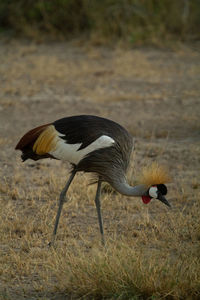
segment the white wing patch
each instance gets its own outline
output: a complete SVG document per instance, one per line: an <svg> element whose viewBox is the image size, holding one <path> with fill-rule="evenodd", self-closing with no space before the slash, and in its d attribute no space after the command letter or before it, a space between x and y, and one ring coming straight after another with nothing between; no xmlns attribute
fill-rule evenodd
<svg viewBox="0 0 200 300"><path fill-rule="evenodd" d="M57 143L56 148L55 150L49 152L49 154L53 155L55 158L66 161L76 164L78 164L80 160L82 160L85 156L93 151L103 148L109 147L113 145L115 142L111 137L104 135L103 135L97 139L89 145L86 147L78 151L78 150L82 144L82 143L73 144L69 144L64 140L58 137L57 139ZM61 136L59 132L57 136Z"/></svg>

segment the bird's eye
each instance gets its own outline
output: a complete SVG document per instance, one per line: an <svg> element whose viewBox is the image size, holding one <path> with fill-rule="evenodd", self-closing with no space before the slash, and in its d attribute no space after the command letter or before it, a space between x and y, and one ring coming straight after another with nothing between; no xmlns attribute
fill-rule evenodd
<svg viewBox="0 0 200 300"><path fill-rule="evenodd" d="M157 185L158 191L160 191L162 195L166 195L167 193L167 187L163 184L159 184Z"/></svg>

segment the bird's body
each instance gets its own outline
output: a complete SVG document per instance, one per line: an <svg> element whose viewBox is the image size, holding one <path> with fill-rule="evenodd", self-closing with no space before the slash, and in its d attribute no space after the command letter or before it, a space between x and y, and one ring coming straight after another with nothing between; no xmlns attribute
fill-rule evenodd
<svg viewBox="0 0 200 300"><path fill-rule="evenodd" d="M22 160L32 159L35 160L51 157L52 158L70 162L73 166L70 178L61 194L59 207L61 212L64 197L75 174L80 171L96 173L98 177L98 186L95 200L99 219L100 230L103 237L103 228L100 210L100 194L101 182L105 181L112 185L116 190L123 194L131 196L139 196L148 197L151 201L151 197L148 193L149 188L143 184L135 187L129 186L126 180L126 173L130 160L131 153L133 148L133 137L122 126L117 123L107 119L95 116L87 115L82 115L64 118L48 124L40 126L31 130L24 135L15 148L22 151ZM54 230L54 236L56 232L60 213L57 214L57 224Z"/></svg>
<svg viewBox="0 0 200 300"><path fill-rule="evenodd" d="M110 120L96 116L80 115L61 119L49 124L38 127L28 132L19 142L15 148L23 151L22 158L24 160L31 159L36 160L48 157L70 162L76 171L92 172L99 175L103 181L108 181L111 185L115 181L119 181L125 178L126 171L128 167L133 146L133 137L120 125Z"/></svg>

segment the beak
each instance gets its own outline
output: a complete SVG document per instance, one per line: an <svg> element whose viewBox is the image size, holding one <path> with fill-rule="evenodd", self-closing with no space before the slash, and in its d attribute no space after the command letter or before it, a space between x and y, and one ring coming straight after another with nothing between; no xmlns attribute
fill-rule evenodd
<svg viewBox="0 0 200 300"><path fill-rule="evenodd" d="M157 199L161 201L163 203L169 207L171 207L170 203L169 203L165 197L160 193L158 193L158 195Z"/></svg>

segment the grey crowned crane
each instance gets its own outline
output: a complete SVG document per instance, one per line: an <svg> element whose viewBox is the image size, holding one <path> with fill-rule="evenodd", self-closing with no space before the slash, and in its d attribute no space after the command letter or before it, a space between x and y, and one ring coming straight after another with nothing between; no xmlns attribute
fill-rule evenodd
<svg viewBox="0 0 200 300"><path fill-rule="evenodd" d="M133 148L133 137L121 125L111 120L96 116L88 115L80 115L63 118L51 123L34 128L25 134L18 143L15 149L22 151L22 160L24 161L28 159L37 160L45 158L52 158L70 162L72 166L72 170L69 178L65 186L60 195L59 204L53 233L52 242L54 241L56 234L62 207L69 187L76 173L82 171L95 173L98 177L97 189L95 199L100 231L103 245L104 243L104 235L103 224L101 214L100 195L102 182L108 182L115 190L124 195L136 197L142 197L143 203L149 203L153 197L170 207L170 203L166 200L167 189L165 184L169 176L161 172L160 175L153 170L149 172L148 179L141 184L133 187L128 184L126 178L126 173L130 160L131 153Z"/></svg>

